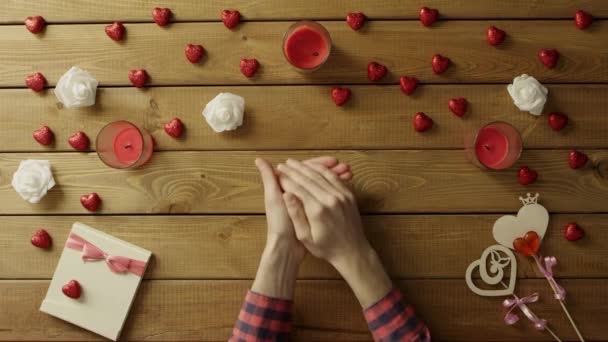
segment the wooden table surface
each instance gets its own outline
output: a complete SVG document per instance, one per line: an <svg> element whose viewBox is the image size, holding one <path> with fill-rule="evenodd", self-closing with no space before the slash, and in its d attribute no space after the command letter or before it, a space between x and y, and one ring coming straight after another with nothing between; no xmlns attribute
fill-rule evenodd
<svg viewBox="0 0 608 342"><path fill-rule="evenodd" d="M558 256L557 276L568 291L567 305L588 340L608 340L608 69L608 2L603 0L427 0L337 0L131 1L4 0L0 5L0 237L0 340L100 340L98 336L38 311L72 222L81 221L153 251L154 258L127 320L122 340L224 341L228 336L255 271L265 237L262 186L252 161L258 155L277 161L332 153L351 165L368 235L392 276L429 326L436 341L549 341L550 335L535 330L525 319L512 328L502 323L501 299L476 297L464 284L464 270L493 240L490 230L495 219L520 207L518 196L537 191L552 216L542 251ZM295 341L362 341L371 339L357 303L349 288L327 264L309 257L302 266L296 292ZM143 124L155 137L158 149L149 165L136 171L117 171L104 166L93 151L78 154L69 147L66 137L81 129L94 138L102 126L119 118ZM526 151L513 169L487 173L467 162L463 150L463 137L473 128L493 120L509 121L522 132ZM331 33L334 49L328 64L314 74L300 74L289 67L281 52L282 35L293 20L320 19ZM549 130L546 114L537 118L518 111L507 94L506 84L522 72L533 75L549 88L549 98L545 112L564 111L572 122L560 133ZM547 284L529 261L519 257L518 294L540 293L542 297L532 308L565 340L577 340ZM57 185L40 204L31 205L20 199L9 184L20 160L31 158L51 160ZM91 71L100 82L96 106L72 111L59 107L52 89L60 76L74 64ZM219 92L234 92L246 98L245 124L235 132L215 134L200 116L203 106ZM32 231L45 226L57 244L48 252L30 246ZM209 54L199 66L188 63L182 53L185 43L203 44ZM38 70L47 77L49 89L37 95L23 86L25 76ZM574 171L567 167L567 154L572 147L585 151L592 159L586 169ZM159 5L172 8L175 22L162 29L151 22L151 9ZM92 216L81 207L78 197L95 190L104 200L101 210ZM241 10L245 22L228 31L218 18L225 6ZM184 139L172 139L163 132L162 123L179 116L188 128ZM417 134L411 126L412 115L422 110L437 123L430 133ZM107 38L103 27L116 19L125 22L128 38L119 44ZM365 69L370 60L385 64L390 71L380 84L369 84ZM336 107L329 96L332 85L347 84L354 93L345 107ZM255 79L245 79L238 69L241 57L256 57L263 66ZM548 70L536 58L539 48L556 48L562 54L557 68ZM127 71L144 67L151 76L150 88L136 89L129 85ZM25 16L42 15L50 23L43 34L31 35L22 25ZM506 42L496 49L485 42L485 28L493 24L509 33ZM423 4L439 9L442 20L427 29L416 18ZM436 52L450 57L455 64L444 75L433 75L429 61ZM30 135L45 123L55 131L56 145L39 146ZM539 171L539 181L525 188L517 183L517 168L524 164ZM461 120L448 111L447 100L454 97L467 97L471 109ZM344 21L345 13L362 11L371 19L360 32L353 32ZM401 94L397 78L414 74L423 84L412 97ZM575 244L562 238L566 222L577 221L588 235ZM573 13L581 7L597 18L589 29L580 32L573 24Z"/></svg>

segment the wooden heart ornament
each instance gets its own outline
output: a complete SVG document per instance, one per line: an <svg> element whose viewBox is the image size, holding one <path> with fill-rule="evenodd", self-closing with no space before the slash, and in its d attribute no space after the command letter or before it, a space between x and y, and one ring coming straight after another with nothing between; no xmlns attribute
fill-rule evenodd
<svg viewBox="0 0 608 342"><path fill-rule="evenodd" d="M507 215L500 218L494 223L493 230L493 236L498 243L508 248L515 249L525 255L533 255L531 254L525 254L533 251L535 255L538 249L547 229L549 218L548 211L541 205L537 204L539 193L533 197L528 193L526 198L519 198L524 205L518 212L517 216ZM517 249L514 245L520 246Z"/></svg>
<svg viewBox="0 0 608 342"><path fill-rule="evenodd" d="M503 296L512 295L514 292L517 274L517 269L515 256L511 250L501 245L494 245L487 248L482 254L480 259L476 260L469 265L466 271L465 279L468 286L474 293L483 296ZM479 267L479 273L483 282L489 285L496 285L502 282L500 289L492 290L480 289L473 281L472 277L473 271ZM507 286L503 280L505 276L505 268L510 266L509 283Z"/></svg>

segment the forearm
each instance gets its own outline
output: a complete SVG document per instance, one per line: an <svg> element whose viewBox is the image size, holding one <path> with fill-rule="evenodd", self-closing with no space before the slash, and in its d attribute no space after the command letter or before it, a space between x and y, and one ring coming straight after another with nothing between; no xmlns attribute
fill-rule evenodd
<svg viewBox="0 0 608 342"><path fill-rule="evenodd" d="M295 288L295 282L299 266L299 262L294 255L289 245L275 239L269 239L262 255L257 273L251 289L254 292L268 297L292 300Z"/></svg>
<svg viewBox="0 0 608 342"><path fill-rule="evenodd" d="M367 244L352 255L346 255L332 263L345 280L349 285L363 308L367 308L381 299L388 294L393 287L392 282L385 270L379 258L373 249Z"/></svg>

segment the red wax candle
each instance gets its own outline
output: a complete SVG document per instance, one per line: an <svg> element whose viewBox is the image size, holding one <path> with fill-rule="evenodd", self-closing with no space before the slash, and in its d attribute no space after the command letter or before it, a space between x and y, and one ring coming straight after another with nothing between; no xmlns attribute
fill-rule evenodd
<svg viewBox="0 0 608 342"><path fill-rule="evenodd" d="M507 168L511 166L519 159L522 149L522 142L520 134L514 127L507 123L503 122L493 122L481 128L476 134L473 146L468 146L468 149L472 149L474 154L473 159L477 163L484 167L497 170Z"/></svg>
<svg viewBox="0 0 608 342"><path fill-rule="evenodd" d="M96 149L98 155L102 161L111 167L121 169L138 167L146 163L152 156L154 143L151 136L145 129L139 128L135 125L126 121L117 121L109 124L104 127L97 136Z"/></svg>
<svg viewBox="0 0 608 342"><path fill-rule="evenodd" d="M285 34L283 47L284 55L291 64L298 68L306 70L313 70L317 69L325 63L329 56L331 48L331 39L327 30L321 25L315 22L307 21L301 21L292 25Z"/></svg>
<svg viewBox="0 0 608 342"><path fill-rule="evenodd" d="M119 132L116 136L113 143L114 147L114 152L118 160L124 163L132 163L136 162L139 158L143 150L143 140L139 131L137 128L126 128Z"/></svg>

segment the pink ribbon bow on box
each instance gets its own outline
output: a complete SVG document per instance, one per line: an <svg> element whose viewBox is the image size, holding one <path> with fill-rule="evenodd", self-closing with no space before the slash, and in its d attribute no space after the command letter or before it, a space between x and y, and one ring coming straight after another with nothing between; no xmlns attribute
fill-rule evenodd
<svg viewBox="0 0 608 342"><path fill-rule="evenodd" d="M112 272L117 273L124 273L129 272L140 277L143 275L147 263L143 261L137 260L122 256L116 256L107 254L99 248L78 235L71 232L66 243L66 247L82 252L82 259L85 261L91 261L104 260Z"/></svg>

